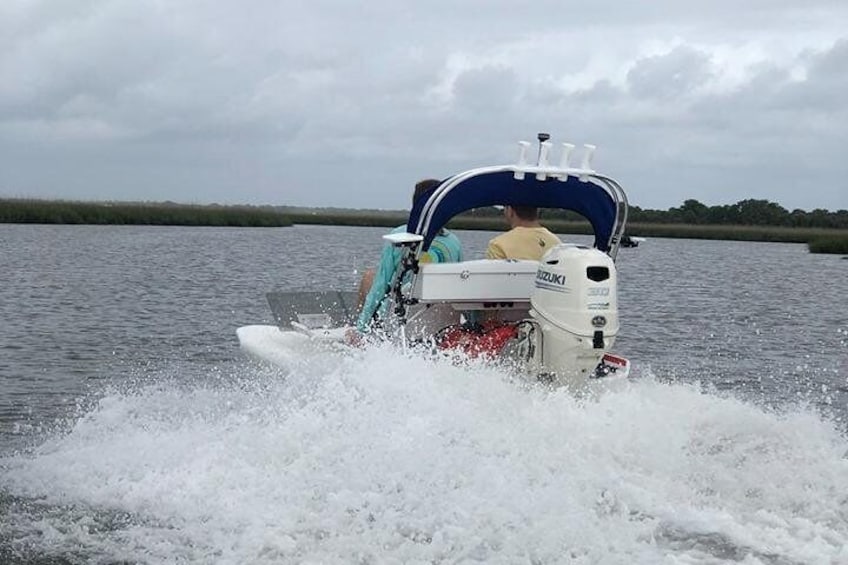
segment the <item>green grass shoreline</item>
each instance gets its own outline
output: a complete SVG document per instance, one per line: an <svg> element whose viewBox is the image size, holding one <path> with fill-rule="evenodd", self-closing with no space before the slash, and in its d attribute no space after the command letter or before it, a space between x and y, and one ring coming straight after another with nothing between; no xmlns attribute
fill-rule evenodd
<svg viewBox="0 0 848 565"><path fill-rule="evenodd" d="M79 202L12 199L0 199L0 223L47 224L130 225L224 226L241 227L279 227L292 225L291 218L270 207L198 205L190 205L169 203Z"/></svg>
<svg viewBox="0 0 848 565"><path fill-rule="evenodd" d="M102 203L16 199L0 199L0 223L126 225L172 225L195 226L270 227L289 226L295 224L394 227L406 221L406 212L398 211L331 209L309 209L263 206L190 205L170 203ZM759 225L714 225L667 223L648 223L630 222L626 231L631 236L798 243L806 243L812 253L848 254L848 229L811 228ZM448 223L452 229L486 230L498 231L505 228L504 219L498 216L459 216ZM556 233L592 234L589 222L548 219L543 222Z"/></svg>

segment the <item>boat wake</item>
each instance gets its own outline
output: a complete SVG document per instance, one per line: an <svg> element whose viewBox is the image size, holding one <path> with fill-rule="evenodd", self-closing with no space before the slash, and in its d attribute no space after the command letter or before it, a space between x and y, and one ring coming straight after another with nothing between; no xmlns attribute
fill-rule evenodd
<svg viewBox="0 0 848 565"><path fill-rule="evenodd" d="M373 347L348 356L290 357L286 371L245 362L205 382L179 382L179 367L170 378L133 389L108 392L68 427L28 453L0 459L0 556L4 562L56 556L85 561L122 561L150 563L410 562L657 563L671 555L685 562L811 563L848 561L848 442L832 424L806 407L777 414L736 399L706 393L693 386L666 384L647 375L591 398L576 399L563 391L527 386L484 364L460 366L441 360L407 356L391 348Z"/></svg>

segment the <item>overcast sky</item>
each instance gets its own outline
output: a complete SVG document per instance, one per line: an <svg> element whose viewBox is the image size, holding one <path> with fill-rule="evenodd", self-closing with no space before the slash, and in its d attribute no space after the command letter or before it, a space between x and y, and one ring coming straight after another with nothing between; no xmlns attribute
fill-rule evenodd
<svg viewBox="0 0 848 565"><path fill-rule="evenodd" d="M712 206L750 198L774 200L788 209L848 209L848 3L844 0L661 0L652 2L543 0L313 1L261 0L1 0L0 5L0 196L387 208L406 208L414 181L426 176L445 177L469 167L514 162L519 139L534 140L537 131L550 131L554 141L597 144L595 168L620 180L636 206L665 209L692 197Z"/></svg>

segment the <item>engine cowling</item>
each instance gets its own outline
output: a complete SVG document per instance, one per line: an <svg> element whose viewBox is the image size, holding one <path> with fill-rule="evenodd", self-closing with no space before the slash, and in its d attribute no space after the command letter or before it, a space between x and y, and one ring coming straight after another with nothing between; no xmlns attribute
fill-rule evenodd
<svg viewBox="0 0 848 565"><path fill-rule="evenodd" d="M556 373L587 373L593 370L604 353L611 348L619 329L617 301L617 275L615 265L610 257L597 249L571 244L561 244L548 251L540 262L535 281L535 288L530 297L531 315L540 325L544 339L542 364L545 371Z"/></svg>

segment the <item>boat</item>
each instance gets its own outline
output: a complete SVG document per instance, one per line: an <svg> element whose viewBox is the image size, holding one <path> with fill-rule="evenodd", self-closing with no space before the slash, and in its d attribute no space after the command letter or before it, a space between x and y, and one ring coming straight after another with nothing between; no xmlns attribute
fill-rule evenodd
<svg viewBox="0 0 848 565"><path fill-rule="evenodd" d="M631 236L626 234L621 237L620 246L624 248L633 248L638 247L640 243L644 242L647 239L643 237Z"/></svg>
<svg viewBox="0 0 848 565"><path fill-rule="evenodd" d="M527 162L532 143L521 141L516 163L475 168L451 176L416 200L408 219L406 232L386 235L382 239L401 250L401 264L384 298L391 304L379 330L371 333L405 348L417 348L432 353L483 357L502 364L530 379L580 390L593 380L628 376L631 362L612 351L619 329L616 258L626 226L628 205L625 192L616 180L591 168L595 146L586 144L577 152L573 143L560 144L558 163L551 163L554 146L548 134L540 133L535 162ZM455 263L419 263L419 259L442 227L453 217L468 210L499 205L528 206L576 211L588 220L595 234L592 245L564 243L549 250L540 261L516 260L472 260ZM332 290L317 292L269 292L268 299L277 324L245 326L236 330L242 349L268 361L279 362L294 350L306 347L345 348L345 335L356 315L356 298L353 293Z"/></svg>

